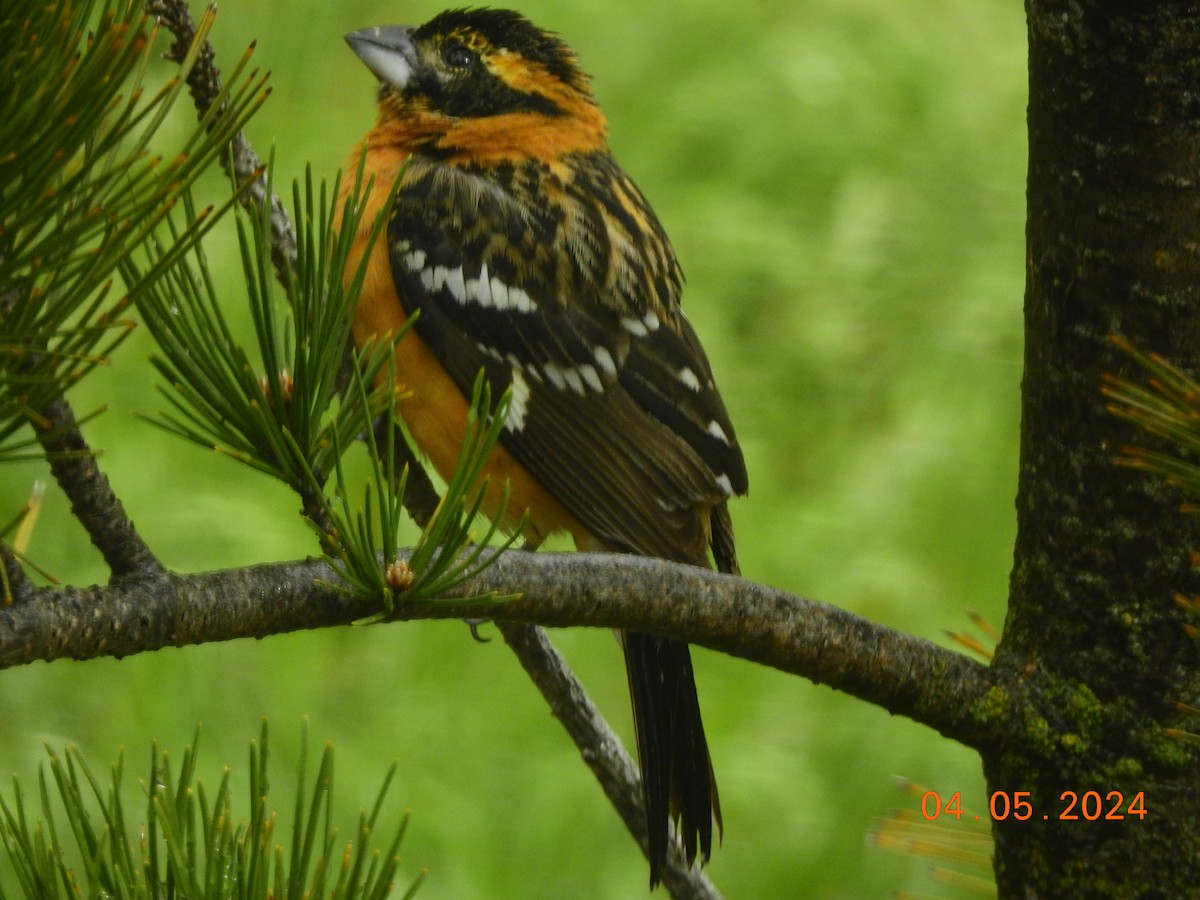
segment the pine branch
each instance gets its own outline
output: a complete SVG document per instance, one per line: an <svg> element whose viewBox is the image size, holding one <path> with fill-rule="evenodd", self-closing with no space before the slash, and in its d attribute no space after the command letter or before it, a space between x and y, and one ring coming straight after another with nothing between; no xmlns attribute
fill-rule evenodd
<svg viewBox="0 0 1200 900"><path fill-rule="evenodd" d="M83 437L70 405L64 397L58 396L38 413L46 425L37 432L38 441L45 452L53 475L70 502L72 511L104 558L114 580L162 574L163 570L160 562L141 538L119 499L115 495L107 478L96 463L96 456Z"/></svg>
<svg viewBox="0 0 1200 900"><path fill-rule="evenodd" d="M272 260L279 279L286 282L286 273L294 267L297 253L296 236L292 221L283 203L278 196L270 192L263 164L242 132L238 131L230 140L229 155L221 155L222 166L237 184L251 182L242 197L245 205L260 208L270 206ZM155 16L176 37L166 54L166 58L179 64L184 60L196 36L196 28L186 0L147 0L146 11ZM221 71L215 64L215 50L206 38L200 46L198 58L187 75L187 84L199 117L202 121L222 93ZM208 8L215 10L215 3Z"/></svg>
<svg viewBox="0 0 1200 900"><path fill-rule="evenodd" d="M592 626L667 635L825 684L926 725L952 739L976 748L1004 739L1005 692L989 694L1003 676L971 658L861 618L843 610L737 577L655 559L610 554L509 552L434 603L396 604L393 620L463 618L478 614L478 607L461 599L488 593L521 594L520 598L488 608L492 619L562 627ZM350 596L332 584L334 573L325 563L307 561L264 565L202 574L146 576L105 587L40 589L29 602L0 609L0 669L39 660L129 655L165 647L268 635L355 622L378 613L377 604Z"/></svg>
<svg viewBox="0 0 1200 900"><path fill-rule="evenodd" d="M531 679L574 742L611 803L645 854L650 852L639 774L633 761L542 628L533 625L501 620L496 623L505 641L517 656ZM667 864L661 873L662 881L673 898L706 898L713 900L721 896L700 867L689 866L678 841L670 840Z"/></svg>
<svg viewBox="0 0 1200 900"><path fill-rule="evenodd" d="M23 86L3 120L0 161L0 384L0 461L30 457L26 451L50 430L40 411L52 407L98 365L103 365L134 325L126 314L130 297L113 292L112 274L138 248L151 241L171 210L262 100L261 85L251 80L221 97L222 115L209 115L179 151L162 158L151 151L154 135L183 88L178 79L150 92L142 84L152 40L147 20L128 1L106 4L90 22L92 3L60 8L28 2L0 20L5 45L37 50L6 54L0 81ZM187 223L170 246L160 246L160 256L168 261L198 241L219 216L204 210ZM130 295L147 285L127 283ZM42 436L27 437L29 425ZM148 283L161 273L147 272Z"/></svg>

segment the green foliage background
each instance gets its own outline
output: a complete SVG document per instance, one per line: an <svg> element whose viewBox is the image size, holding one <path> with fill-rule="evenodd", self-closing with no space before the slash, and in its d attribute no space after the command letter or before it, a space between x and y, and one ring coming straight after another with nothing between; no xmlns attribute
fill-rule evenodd
<svg viewBox="0 0 1200 900"><path fill-rule="evenodd" d="M1025 48L1021 5L993 0L957 0L901 5L871 0L570 4L531 0L521 10L567 37L594 78L618 157L648 195L673 238L689 279L684 302L708 349L748 458L753 493L734 507L745 574L940 642L943 628L964 629L967 607L1002 624L1014 520L1023 265ZM645 894L646 865L503 643L476 645L457 622L354 628L160 652L120 661L34 665L0 675L0 771L32 776L45 742L75 742L101 769L124 745L132 768L153 739L181 750L201 721L204 765L246 767L248 742L268 713L281 772L291 771L302 715L311 715L311 735L337 744L339 806L349 815L369 802L391 758L401 765L390 797L413 810L402 872L432 869L421 897L635 897ZM696 650L698 674L726 816L726 839L710 868L729 897L862 897L929 889L926 861L883 853L864 840L875 816L914 803L890 785L895 773L987 809L977 757L926 729L777 672ZM78 408L110 407L86 432L143 534L171 567L195 572L317 552L285 489L143 424L132 413L159 411L145 333L137 335L75 395ZM309 163L330 176L373 119L373 80L340 39L361 25L423 21L441 7L420 3L233 0L222 5L212 40L227 64L254 38L276 91L248 134L263 155L274 141L281 188ZM31 554L71 583L105 579L100 561L52 486ZM630 733L621 657L609 634L578 631L556 636L618 729ZM0 508L15 512L46 468L33 464L5 468ZM208 242L210 260L226 255L228 308L242 305L233 229Z"/></svg>

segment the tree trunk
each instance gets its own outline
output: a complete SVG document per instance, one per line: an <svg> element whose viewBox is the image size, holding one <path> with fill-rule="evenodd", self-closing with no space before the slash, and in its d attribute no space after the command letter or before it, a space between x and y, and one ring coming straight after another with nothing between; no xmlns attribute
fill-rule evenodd
<svg viewBox="0 0 1200 900"><path fill-rule="evenodd" d="M1188 554L1200 548L1198 521L1178 512L1183 498L1160 479L1112 464L1123 445L1151 441L1106 411L1098 380L1106 372L1138 377L1107 337L1114 332L1194 373L1200 364L1200 8L1184 3L1027 0L1030 67L1026 322L1017 537L1008 622L994 664L1017 677L1019 696L1008 698L1021 713L1009 739L983 753L992 801L1000 896L1184 896L1193 894L1200 867L1200 784L1195 745L1165 733L1168 726L1200 733L1200 719L1175 712L1174 700L1200 707L1200 645L1184 631L1185 615L1172 596L1200 591ZM1123 820L1103 820L1116 803L1121 791ZM1140 792L1144 798L1144 818L1128 808ZM1089 822L1099 798L1101 820Z"/></svg>

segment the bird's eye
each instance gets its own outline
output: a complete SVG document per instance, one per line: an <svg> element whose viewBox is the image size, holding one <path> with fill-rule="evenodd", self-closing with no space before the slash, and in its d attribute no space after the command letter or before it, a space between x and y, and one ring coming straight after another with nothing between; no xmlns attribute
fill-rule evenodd
<svg viewBox="0 0 1200 900"><path fill-rule="evenodd" d="M451 68L458 69L468 69L478 61L478 55L462 44L455 42L445 46L442 52L442 58L445 64Z"/></svg>

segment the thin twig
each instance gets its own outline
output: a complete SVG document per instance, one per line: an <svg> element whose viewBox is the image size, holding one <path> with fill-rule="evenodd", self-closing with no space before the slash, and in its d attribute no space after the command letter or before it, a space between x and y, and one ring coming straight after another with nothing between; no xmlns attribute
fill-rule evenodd
<svg viewBox="0 0 1200 900"><path fill-rule="evenodd" d="M221 154L222 167L239 184L251 182L249 188L240 196L247 207L259 210L269 205L272 259L278 279L286 286L296 262L297 252L294 226L282 201L273 193L268 196L267 180L263 164L241 131L232 138L228 154ZM155 16L176 37L165 55L167 59L178 63L184 59L197 35L187 0L147 0L146 7L148 13ZM201 45L198 57L187 77L187 83L199 118L203 118L219 96L222 88L220 71L215 62L215 51L207 39Z"/></svg>
<svg viewBox="0 0 1200 900"><path fill-rule="evenodd" d="M571 737L611 803L645 854L648 854L648 836L640 780L635 764L542 628L522 623L500 620L496 625L557 718ZM699 866L690 867L678 842L670 841L667 864L660 875L673 899L705 898L716 900L720 894Z"/></svg>
<svg viewBox="0 0 1200 900"><path fill-rule="evenodd" d="M35 585L29 577L13 550L8 544L0 541L0 563L4 570L5 586L8 592L8 602L13 603L27 602L35 589Z"/></svg>
<svg viewBox="0 0 1200 900"><path fill-rule="evenodd" d="M37 438L48 459L52 474L70 502L73 515L78 519L103 557L114 580L160 574L164 571L162 565L137 532L122 503L115 495L107 478L97 465L94 453L84 439L69 403L60 395L39 411L40 424L35 427Z"/></svg>

